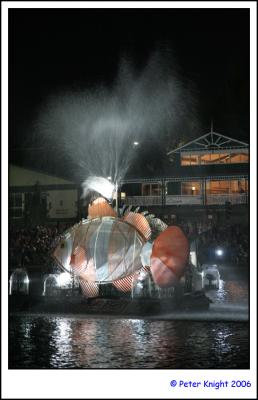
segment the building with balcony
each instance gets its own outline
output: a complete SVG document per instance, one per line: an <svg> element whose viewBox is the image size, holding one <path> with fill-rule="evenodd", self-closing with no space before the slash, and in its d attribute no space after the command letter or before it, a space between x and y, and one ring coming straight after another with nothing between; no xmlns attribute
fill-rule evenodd
<svg viewBox="0 0 258 400"><path fill-rule="evenodd" d="M121 202L127 205L138 206L161 216L171 218L175 216L188 216L199 218L201 214L211 215L215 210L219 212L229 210L233 214L243 215L243 211L248 211L249 195L249 145L244 142L234 139L213 131L211 126L211 131L204 135L168 152L167 157L173 161L167 163L165 174L143 178L128 179L123 181L120 188ZM86 216L86 208L82 205L80 200L81 190L80 185L62 178L13 165L9 166L9 218L15 222L38 221L50 222L61 221L74 221ZM225 214L221 213L222 219Z"/></svg>
<svg viewBox="0 0 258 400"><path fill-rule="evenodd" d="M219 211L229 207L235 211L241 211L243 207L247 210L248 204L249 182L249 148L248 144L213 131L212 125L211 131L204 135L168 152L168 157L173 160L166 176L147 179L131 179L123 182L121 189L122 201L129 205L137 205L152 209L160 214L196 213L211 212L215 209Z"/></svg>

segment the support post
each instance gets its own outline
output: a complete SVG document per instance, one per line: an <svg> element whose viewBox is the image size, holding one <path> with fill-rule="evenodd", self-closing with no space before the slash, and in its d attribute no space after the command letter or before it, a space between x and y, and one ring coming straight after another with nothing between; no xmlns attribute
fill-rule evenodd
<svg viewBox="0 0 258 400"><path fill-rule="evenodd" d="M206 180L204 177L203 184L203 203L205 207L207 204L206 189Z"/></svg>
<svg viewBox="0 0 258 400"><path fill-rule="evenodd" d="M163 208L166 204L166 181L164 180L162 180L161 185L161 190L162 202L162 206Z"/></svg>
<svg viewBox="0 0 258 400"><path fill-rule="evenodd" d="M115 188L115 197L116 203L115 208L117 215L118 217L119 215L119 203L118 205L119 201L119 197L118 188L118 184L116 181Z"/></svg>

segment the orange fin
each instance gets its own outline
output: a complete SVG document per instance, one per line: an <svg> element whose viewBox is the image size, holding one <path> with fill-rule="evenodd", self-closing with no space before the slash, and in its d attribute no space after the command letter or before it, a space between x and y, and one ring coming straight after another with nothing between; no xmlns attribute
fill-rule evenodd
<svg viewBox="0 0 258 400"><path fill-rule="evenodd" d="M128 292L131 291L133 283L133 279L135 274L134 273L130 275L120 279L113 281L113 286L120 291L124 292Z"/></svg>
<svg viewBox="0 0 258 400"><path fill-rule="evenodd" d="M95 283L97 279L96 276L96 271L94 263L94 261L91 257L87 262L86 268L79 274L81 279L88 282L92 282Z"/></svg>
<svg viewBox="0 0 258 400"><path fill-rule="evenodd" d="M81 273L85 270L87 266L87 262L86 253L84 248L80 246L76 246L71 256L70 264L72 268L74 273L79 275Z"/></svg>
<svg viewBox="0 0 258 400"><path fill-rule="evenodd" d="M179 281L177 277L172 270L165 265L158 257L152 257L151 260L151 272L154 282L161 288L167 288L172 286Z"/></svg>
<svg viewBox="0 0 258 400"><path fill-rule="evenodd" d="M94 200L92 204L89 204L88 209L88 218L91 219L95 218L99 218L107 216L113 217L117 217L117 215L115 211L108 203L104 198L103 198L100 197L95 200Z"/></svg>
<svg viewBox="0 0 258 400"><path fill-rule="evenodd" d="M123 220L128 223L132 225L143 235L146 240L149 240L151 236L151 229L149 224L147 220L143 215L139 213L129 212L124 218Z"/></svg>
<svg viewBox="0 0 258 400"><path fill-rule="evenodd" d="M82 292L85 297L90 298L97 297L99 293L99 289L97 284L92 282L89 282L83 279L79 279L80 287L81 285Z"/></svg>
<svg viewBox="0 0 258 400"><path fill-rule="evenodd" d="M162 232L153 243L151 258L151 270L154 279L157 284L162 287L165 287L180 279L184 273L185 268L189 257L189 244L188 240L181 229L176 226L170 226Z"/></svg>

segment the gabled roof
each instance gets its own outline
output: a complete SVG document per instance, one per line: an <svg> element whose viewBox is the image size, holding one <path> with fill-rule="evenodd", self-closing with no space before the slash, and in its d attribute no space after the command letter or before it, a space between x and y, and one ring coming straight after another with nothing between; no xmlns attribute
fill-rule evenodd
<svg viewBox="0 0 258 400"><path fill-rule="evenodd" d="M196 139L191 141L180 147L168 152L167 155L171 155L173 153L179 153L182 151L190 151L222 149L238 149L249 148L248 144L242 141L237 140L213 131L212 127L210 132Z"/></svg>
<svg viewBox="0 0 258 400"><path fill-rule="evenodd" d="M28 186L35 185L37 181L40 185L55 185L74 184L71 181L61 178L48 174L39 172L31 169L21 167L11 164L9 170L9 182L10 186Z"/></svg>

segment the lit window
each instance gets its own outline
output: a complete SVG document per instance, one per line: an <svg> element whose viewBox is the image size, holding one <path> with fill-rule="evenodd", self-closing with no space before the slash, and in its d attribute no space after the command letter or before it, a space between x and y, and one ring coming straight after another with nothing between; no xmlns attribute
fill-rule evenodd
<svg viewBox="0 0 258 400"><path fill-rule="evenodd" d="M214 151L208 151L204 153L202 150L198 155L195 151L194 153L186 152L181 153L181 166L204 165L219 164L242 163L249 163L249 154L245 150L233 151L230 152L225 150L216 150Z"/></svg>
<svg viewBox="0 0 258 400"><path fill-rule="evenodd" d="M181 183L181 187L182 195L199 195L201 190L201 183L197 181L192 181L190 182L183 182Z"/></svg>
<svg viewBox="0 0 258 400"><path fill-rule="evenodd" d="M243 153L241 155L241 159L243 163L248 163L249 161L249 154Z"/></svg>
<svg viewBox="0 0 258 400"><path fill-rule="evenodd" d="M231 163L241 163L241 154L231 154Z"/></svg>
<svg viewBox="0 0 258 400"><path fill-rule="evenodd" d="M184 152L183 156L181 153L181 165L183 166L198 165L199 163L199 155L197 154L191 154L187 153L186 155Z"/></svg>
<svg viewBox="0 0 258 400"><path fill-rule="evenodd" d="M202 154L200 157L200 164L204 165L205 164L210 164L211 156L211 154L209 153L205 154Z"/></svg>
<svg viewBox="0 0 258 400"><path fill-rule="evenodd" d="M248 163L249 161L249 154L245 153L237 152L239 153L232 153L231 156L231 163Z"/></svg>
<svg viewBox="0 0 258 400"><path fill-rule="evenodd" d="M219 162L223 164L227 164L230 163L230 154L228 153L220 153L220 157Z"/></svg>
<svg viewBox="0 0 258 400"><path fill-rule="evenodd" d="M206 188L207 194L228 194L230 189L230 181L226 180L222 180L220 181L208 181L206 184Z"/></svg>
<svg viewBox="0 0 258 400"><path fill-rule="evenodd" d="M210 158L210 163L213 164L218 164L220 161L220 153L211 153Z"/></svg>
<svg viewBox="0 0 258 400"><path fill-rule="evenodd" d="M190 166L191 164L191 156L189 155L181 155L181 165L184 166Z"/></svg>
<svg viewBox="0 0 258 400"><path fill-rule="evenodd" d="M191 154L190 159L190 164L193 165L198 165L199 163L199 156L196 154Z"/></svg>
<svg viewBox="0 0 258 400"><path fill-rule="evenodd" d="M246 183L246 182L248 183L245 179L242 179L238 180L231 180L230 183L231 189L231 193L238 193L243 194L241 193L246 193L248 190Z"/></svg>

